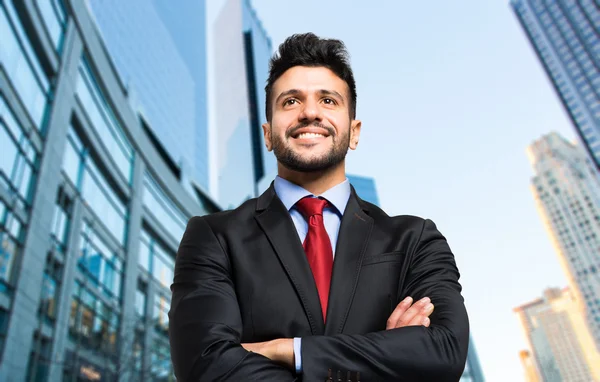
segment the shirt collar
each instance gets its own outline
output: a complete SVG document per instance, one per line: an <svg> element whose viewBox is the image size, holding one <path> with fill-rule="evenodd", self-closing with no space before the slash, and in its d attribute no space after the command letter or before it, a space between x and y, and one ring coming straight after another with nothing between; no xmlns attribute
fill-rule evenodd
<svg viewBox="0 0 600 382"><path fill-rule="evenodd" d="M320 195L314 195L302 187L291 182L279 176L276 176L274 183L275 192L282 202L288 211L301 199L307 196L319 196L325 199L337 209L340 214L344 212L350 196L351 190L348 179L329 189Z"/></svg>

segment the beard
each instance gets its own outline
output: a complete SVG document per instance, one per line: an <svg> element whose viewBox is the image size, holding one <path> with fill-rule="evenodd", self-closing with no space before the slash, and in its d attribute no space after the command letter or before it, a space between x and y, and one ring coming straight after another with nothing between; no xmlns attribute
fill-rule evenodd
<svg viewBox="0 0 600 382"><path fill-rule="evenodd" d="M292 139L294 132L301 128L308 126L308 124L299 125L289 130L284 138L272 134L272 127L271 130L271 136L274 154L277 160L285 167L290 170L300 172L318 172L327 170L340 164L345 158L347 154L350 141L350 128L344 135L336 136L333 128L316 123L311 125L327 130L333 142L329 151L322 155L308 158L304 158L297 153L287 144L287 140Z"/></svg>

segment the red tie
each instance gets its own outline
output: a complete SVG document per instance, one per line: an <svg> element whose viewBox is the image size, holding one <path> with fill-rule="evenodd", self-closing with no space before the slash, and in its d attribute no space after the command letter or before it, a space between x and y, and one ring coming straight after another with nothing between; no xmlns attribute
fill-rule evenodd
<svg viewBox="0 0 600 382"><path fill-rule="evenodd" d="M296 207L308 222L308 231L303 245L317 288L322 309L323 318L325 322L327 308L333 263L333 254L330 239L325 228L323 220L323 210L325 206L329 205L328 200L310 197L306 197L296 203Z"/></svg>

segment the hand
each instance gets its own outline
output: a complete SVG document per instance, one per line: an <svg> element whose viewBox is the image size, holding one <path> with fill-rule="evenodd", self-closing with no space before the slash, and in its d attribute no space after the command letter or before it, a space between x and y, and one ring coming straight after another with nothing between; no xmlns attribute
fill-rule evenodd
<svg viewBox="0 0 600 382"><path fill-rule="evenodd" d="M429 317L435 308L428 297L422 299L411 305L412 301L412 297L408 297L399 303L388 319L386 325L386 330L409 326L417 326L421 325L427 327L430 325L430 321Z"/></svg>
<svg viewBox="0 0 600 382"><path fill-rule="evenodd" d="M244 349L251 352L260 354L270 359L275 362L281 363L291 369L294 369L295 365L293 343L293 339L276 339L270 341L255 343L243 343L241 344Z"/></svg>

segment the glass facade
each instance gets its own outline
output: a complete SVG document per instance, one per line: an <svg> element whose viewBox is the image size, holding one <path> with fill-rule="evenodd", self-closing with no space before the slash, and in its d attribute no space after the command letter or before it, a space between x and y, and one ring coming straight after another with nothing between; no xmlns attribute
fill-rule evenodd
<svg viewBox="0 0 600 382"><path fill-rule="evenodd" d="M50 84L33 49L11 1L3 1L0 13L0 34L2 38L2 49L0 49L0 60L16 91L19 95L20 101L27 110L32 121L38 128L42 130L48 94L50 90Z"/></svg>
<svg viewBox="0 0 600 382"><path fill-rule="evenodd" d="M44 26L57 51L61 50L63 36L66 22L66 16L62 0L36 0L35 3L42 17Z"/></svg>
<svg viewBox="0 0 600 382"><path fill-rule="evenodd" d="M88 2L107 48L121 77L128 89L130 102L135 109L139 109L170 156L182 171L183 177L194 178L204 189L208 189L208 135L206 103L207 86L206 81L205 25L205 0L180 2L175 8L160 0L103 0ZM194 36L194 44L190 44L190 35ZM134 13L136 17L123 17Z"/></svg>
<svg viewBox="0 0 600 382"><path fill-rule="evenodd" d="M110 249L108 245L101 240L91 227L88 222L84 222L81 237L81 241L79 265L85 273L89 280L108 297L113 299L118 302L121 300L121 288L123 276L123 261L115 251Z"/></svg>
<svg viewBox="0 0 600 382"><path fill-rule="evenodd" d="M512 0L512 6L521 24L571 118L578 133L588 152L600 170L600 8L595 0L568 1L564 0L549 2L538 0Z"/></svg>
<svg viewBox="0 0 600 382"><path fill-rule="evenodd" d="M187 218L169 197L164 192L149 174L146 174L144 180L143 199L144 205L149 213L155 217L160 223L166 227L168 231L178 242L182 237L187 224Z"/></svg>
<svg viewBox="0 0 600 382"><path fill-rule="evenodd" d="M57 381L113 380L142 381L174 380L170 360L167 327L176 248L190 217L219 209L203 189L185 177L185 160L180 162L182 176L178 178L172 162L164 154L163 146L185 155L189 153L169 145L168 138L148 133L165 127L178 134L176 140L199 147L207 143L203 135L186 135L186 116L162 120L173 122L162 126L148 115L140 116L135 105L135 93L145 89L125 89L122 83L135 84L111 65L127 57L109 57L96 27L88 6L109 4L108 0L89 2L54 0L32 0L26 3L15 0L0 0L0 380ZM163 101L173 107L165 116L200 101L205 109L205 94L199 100L194 98L198 93L190 83L171 81L168 85L172 91L181 91L179 99L169 98L169 93L154 93L157 104ZM117 13L112 13L114 25L144 24L143 12ZM149 77L143 82L158 89L171 79ZM204 25L203 12L194 28L198 28L197 40L202 40ZM205 69L202 47L195 58L195 68ZM121 6L146 6L147 1L133 1ZM193 2L193 10L204 9L204 2ZM170 62L156 64L177 70ZM140 34L144 41L160 43ZM192 152L191 161L198 159L198 153ZM196 20L191 11L188 20ZM140 45L137 50L150 50Z"/></svg>
<svg viewBox="0 0 600 382"><path fill-rule="evenodd" d="M127 217L127 211L125 205L112 188L105 177L98 169L92 158L88 149L82 143L74 129L71 127L68 134L63 163L62 167L69 179L80 191L85 202L96 215L99 219L121 244L124 244L126 239Z"/></svg>
<svg viewBox="0 0 600 382"><path fill-rule="evenodd" d="M217 147L218 199L223 208L233 208L265 189L273 179L276 172L276 162L274 156L265 149L261 124L266 122L264 86L268 75L268 62L272 53L271 42L251 6L248 0L228 0L216 20L214 34L218 40L214 44L216 88L216 99L227 99L229 102L218 102L215 107L215 122L217 126Z"/></svg>
<svg viewBox="0 0 600 382"><path fill-rule="evenodd" d="M131 145L110 108L91 72L90 68L85 59L80 63L79 76L77 82L77 95L82 104L87 115L96 132L104 145L107 151L111 153L111 157L115 162L123 177L129 183L131 180L131 175L133 163L133 151Z"/></svg>

